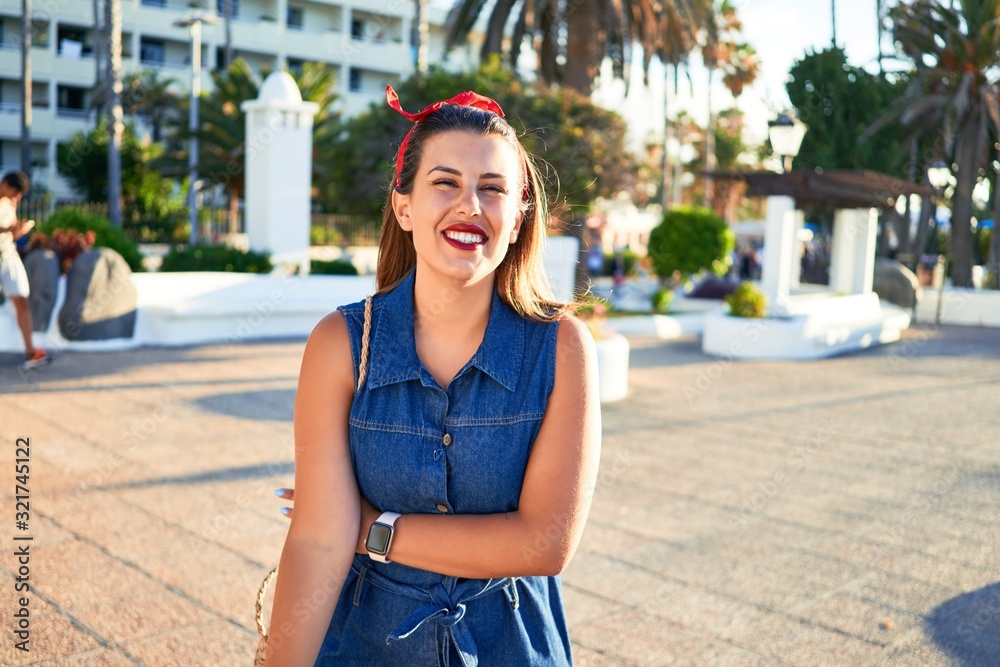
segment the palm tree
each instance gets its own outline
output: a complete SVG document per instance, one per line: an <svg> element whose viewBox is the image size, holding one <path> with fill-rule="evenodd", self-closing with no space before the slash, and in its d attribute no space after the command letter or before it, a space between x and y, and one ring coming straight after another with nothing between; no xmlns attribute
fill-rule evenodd
<svg viewBox="0 0 1000 667"><path fill-rule="evenodd" d="M21 146L21 169L30 174L31 166L30 131L32 119L32 74L30 58L31 53L31 0L22 0L22 38L21 45L22 53L21 66L22 100L20 138Z"/></svg>
<svg viewBox="0 0 1000 667"><path fill-rule="evenodd" d="M429 0L414 0L415 8L414 35L413 43L415 59L415 68L418 73L426 73L429 65L428 59L429 47L429 26L428 22L429 14Z"/></svg>
<svg viewBox="0 0 1000 667"><path fill-rule="evenodd" d="M123 130L121 96L122 87L121 76L121 33L122 21L120 0L105 0L105 25L108 31L107 56L107 84L109 88L108 110L110 119L109 130L111 134L108 151L108 214L113 226L121 227L121 212L120 207L122 191L121 178L121 150Z"/></svg>
<svg viewBox="0 0 1000 667"><path fill-rule="evenodd" d="M712 14L711 0L623 0L612 2L579 0L564 5L556 0L496 0L490 13L481 55L483 62L495 55L502 55L512 66L516 65L524 38L531 38L537 56L539 77L547 84L562 84L586 95L591 94L603 57L611 57L614 76L628 81L633 44L639 44L643 51L643 73L647 73L652 58L658 55L663 63L675 62L678 46L683 45L687 54L693 44L692 35L709 22ZM447 18L446 50L464 42L488 3L481 0L456 0ZM513 20L513 32L508 53L502 53L505 29Z"/></svg>
<svg viewBox="0 0 1000 667"><path fill-rule="evenodd" d="M244 59L237 58L227 70L212 72L213 90L199 106L201 110L198 135L200 173L206 183L224 186L228 198L230 232L237 231L239 201L245 192L246 119L240 103L258 98L261 82ZM299 75L292 73L299 87L303 100L317 102L319 106L313 125L313 181L322 176L330 165L324 160L315 158L329 150L329 144L337 139L339 117L329 112L335 100L335 79L332 71L320 63L305 63ZM165 172L180 176L187 171L187 143L190 133L186 125L187 114L186 111L167 121L174 129L171 140L176 148L163 157L162 166ZM181 101L182 110L190 102ZM266 70L261 75L266 78Z"/></svg>
<svg viewBox="0 0 1000 667"><path fill-rule="evenodd" d="M915 67L913 82L895 116L917 131L940 131L944 141L944 155L954 164L956 181L949 246L952 263L951 277L954 285L964 287L972 286L973 238L971 230L972 194L988 146L990 124L1000 135L1000 105L997 100L1000 57L1000 0L960 0L955 8L947 8L934 0L917 0L896 6L892 12L894 37Z"/></svg>
<svg viewBox="0 0 1000 667"><path fill-rule="evenodd" d="M152 142L161 142L164 122L170 116L176 114L179 97L170 90L178 81L173 78L161 78L159 69L145 68L137 72L130 73L123 79L122 105L124 114L130 116L141 116L149 121Z"/></svg>

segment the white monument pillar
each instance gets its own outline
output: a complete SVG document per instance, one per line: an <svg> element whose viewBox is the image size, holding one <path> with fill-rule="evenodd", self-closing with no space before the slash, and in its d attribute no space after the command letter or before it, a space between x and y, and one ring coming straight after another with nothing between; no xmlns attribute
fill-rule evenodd
<svg viewBox="0 0 1000 667"><path fill-rule="evenodd" d="M241 107L246 113L245 188L245 218L249 247L256 251L269 251L276 271L286 270L289 265L296 265L301 273L308 273L311 217L310 204L312 160L312 124L319 104L302 101L297 85L286 71L278 71L269 75L261 87L258 99L243 102Z"/></svg>
<svg viewBox="0 0 1000 667"><path fill-rule="evenodd" d="M877 229L877 210L873 208L864 209L839 210L835 213L834 230L830 275L830 287L836 294L864 294L872 291Z"/></svg>
<svg viewBox="0 0 1000 667"><path fill-rule="evenodd" d="M794 210L794 214L792 236L793 241L790 262L790 286L792 290L798 289L801 285L801 278L802 260L804 245L802 240L805 222L805 212L800 210Z"/></svg>
<svg viewBox="0 0 1000 667"><path fill-rule="evenodd" d="M787 315L792 281L792 265L795 252L795 232L798 215L793 198L785 196L768 196L767 203L761 285L767 299L769 315Z"/></svg>

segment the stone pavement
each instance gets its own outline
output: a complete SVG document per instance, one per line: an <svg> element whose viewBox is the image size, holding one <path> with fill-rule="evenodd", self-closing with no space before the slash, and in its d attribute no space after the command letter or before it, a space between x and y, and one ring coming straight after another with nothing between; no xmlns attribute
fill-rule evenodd
<svg viewBox="0 0 1000 667"><path fill-rule="evenodd" d="M732 362L704 356L694 338L667 343L633 338L630 399L605 407L602 469L584 542L563 579L577 665L954 665L968 667L1000 664L1000 569L996 557L1000 495L1000 331L942 326L911 330L900 344L843 357L808 363ZM1 514L0 664L249 666L256 641L252 619L254 593L262 576L278 559L286 524L271 490L292 481L291 409L303 341L62 355L43 372L21 374L15 355L0 356ZM17 546L30 544L30 653L15 649ZM15 438L30 437L30 522L28 531L15 530Z"/></svg>

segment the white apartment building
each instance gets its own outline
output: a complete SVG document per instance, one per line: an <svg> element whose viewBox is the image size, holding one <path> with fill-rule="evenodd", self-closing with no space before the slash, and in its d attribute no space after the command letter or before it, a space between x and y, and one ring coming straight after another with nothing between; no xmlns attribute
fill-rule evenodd
<svg viewBox="0 0 1000 667"><path fill-rule="evenodd" d="M414 0L232 0L231 43L234 58L243 57L258 73L263 65L271 69L293 69L305 62L325 62L336 74L341 112L350 117L384 96L385 84L394 84L412 74L414 57L411 41L415 10ZM56 172L56 144L73 133L93 126L94 114L89 109L90 90L96 82L94 47L94 4L92 0L32 0L33 33L31 54L33 111L32 126L33 181L47 187L57 199L74 198L72 193ZM208 7L222 15L222 0L121 0L123 73L150 67L160 69L163 77L177 79L179 93L191 90L191 38L188 29L173 24L195 9ZM0 0L0 170L5 171L20 165L21 81L21 0ZM209 72L224 63L225 27L220 23L202 25L202 88L211 87ZM432 4L430 15L430 63L442 63L446 9ZM467 67L478 47L452 51L447 64L452 67Z"/></svg>

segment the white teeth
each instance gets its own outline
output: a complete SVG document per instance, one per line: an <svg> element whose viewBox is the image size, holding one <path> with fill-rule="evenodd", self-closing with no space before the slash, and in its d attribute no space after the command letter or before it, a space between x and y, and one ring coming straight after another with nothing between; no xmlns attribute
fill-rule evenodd
<svg viewBox="0 0 1000 667"><path fill-rule="evenodd" d="M462 243L471 245L476 244L480 244L485 242L485 237L477 234L464 232L445 231L447 237Z"/></svg>

